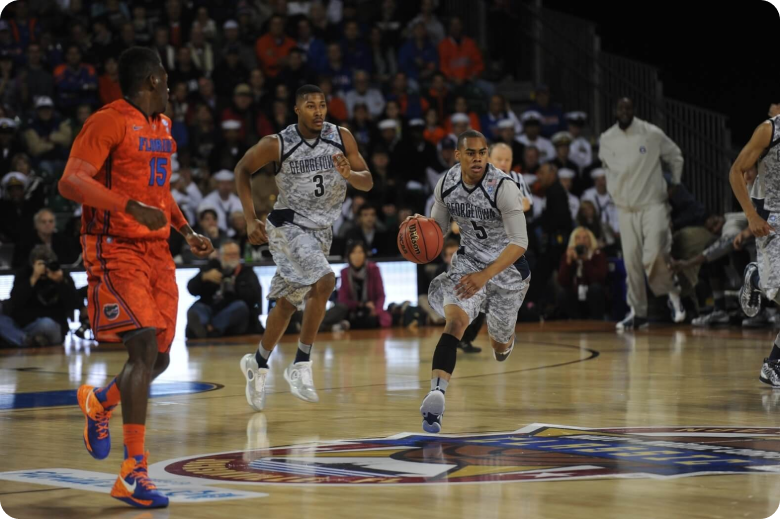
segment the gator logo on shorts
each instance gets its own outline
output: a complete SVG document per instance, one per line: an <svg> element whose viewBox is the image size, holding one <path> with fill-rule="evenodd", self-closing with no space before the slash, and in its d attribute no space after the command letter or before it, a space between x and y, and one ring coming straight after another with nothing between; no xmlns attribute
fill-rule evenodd
<svg viewBox="0 0 780 520"><path fill-rule="evenodd" d="M486 483L513 481L567 480L606 478L640 478L661 479L720 474L780 474L780 428L748 427L687 427L587 428L535 423L516 431L481 434L444 435L400 434L385 438L326 442L187 457L158 463L152 467L171 474L222 482L305 485L348 485Z"/></svg>
<svg viewBox="0 0 780 520"><path fill-rule="evenodd" d="M103 307L103 312L106 318L111 321L116 320L119 316L119 308L118 304L105 304Z"/></svg>

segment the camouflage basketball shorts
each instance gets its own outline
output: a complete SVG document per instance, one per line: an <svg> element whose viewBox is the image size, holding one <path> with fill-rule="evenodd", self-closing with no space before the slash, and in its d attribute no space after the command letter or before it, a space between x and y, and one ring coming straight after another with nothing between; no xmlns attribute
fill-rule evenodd
<svg viewBox="0 0 780 520"><path fill-rule="evenodd" d="M774 300L778 297L780 290L780 234L773 232L770 235L756 238L757 264L759 268L760 284L760 288L769 300ZM769 213L767 221L775 230L780 223L780 213Z"/></svg>
<svg viewBox="0 0 780 520"><path fill-rule="evenodd" d="M287 222L276 228L269 220L266 224L270 252L277 267L267 299L276 300L282 297L302 311L304 307L304 301L312 285L333 271L326 257L329 253L332 240L332 229L319 230L305 229Z"/></svg>
<svg viewBox="0 0 780 520"><path fill-rule="evenodd" d="M459 299L454 289L462 276L482 270L487 266L469 257L455 254L452 260L452 266L449 272L437 276L430 284L428 297L429 303L434 310L444 316L444 307L455 304L467 314L470 322L474 320L481 311L485 312L489 336L499 343L507 343L512 339L517 321L517 316L529 286L530 274L525 280L515 267L511 266L492 279L472 297L465 300Z"/></svg>

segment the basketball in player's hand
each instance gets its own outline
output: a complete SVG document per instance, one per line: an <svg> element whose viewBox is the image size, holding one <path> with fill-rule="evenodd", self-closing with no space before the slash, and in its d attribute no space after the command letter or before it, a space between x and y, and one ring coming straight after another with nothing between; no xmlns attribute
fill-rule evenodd
<svg viewBox="0 0 780 520"><path fill-rule="evenodd" d="M416 264L425 264L431 262L439 256L443 248L443 234L438 224L433 219L427 218L412 218L401 225L398 235L398 248L404 258Z"/></svg>

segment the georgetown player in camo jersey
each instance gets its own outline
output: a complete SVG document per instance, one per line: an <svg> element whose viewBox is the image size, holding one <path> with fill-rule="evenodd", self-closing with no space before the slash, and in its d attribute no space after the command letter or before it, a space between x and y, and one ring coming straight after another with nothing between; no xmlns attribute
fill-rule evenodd
<svg viewBox="0 0 780 520"><path fill-rule="evenodd" d="M740 291L740 302L743 310L750 318L760 312L762 295L780 304L780 236L777 231L780 224L780 116L775 116L761 124L755 131L751 139L743 149L731 168L729 179L734 193L747 217L750 230L756 238L757 263L752 262L745 268L743 285ZM760 374L760 381L780 389L780 334L778 334L768 358L764 359ZM754 180L749 194L747 184ZM758 167L756 177L756 163Z"/></svg>
<svg viewBox="0 0 780 520"><path fill-rule="evenodd" d="M313 382L310 355L317 331L324 316L326 304L334 289L335 275L326 258L330 250L333 224L339 216L348 185L362 191L369 191L373 184L371 175L352 135L348 130L324 121L327 111L325 96L316 85L303 85L296 93L295 111L299 121L277 134L264 137L248 151L236 167L237 189L244 210L250 244L268 243L277 269L272 281L268 299L277 301L268 318L265 333L256 353L244 355L239 365L247 381L246 397L250 406L258 411L263 410L265 398L265 381L268 374L268 359L286 329L294 312L299 309L305 311L295 361L285 369L284 376L290 385L292 394L305 401L318 402L318 397ZM269 163L274 163L279 196L265 223L257 218L251 192L250 177Z"/></svg>
<svg viewBox="0 0 780 520"><path fill-rule="evenodd" d="M444 395L455 366L458 345L468 325L482 310L486 311L488 328L495 359L505 361L514 347L517 315L529 286L530 270L524 256L528 242L525 220L518 185L507 175L488 163L488 149L485 137L477 131L469 130L459 135L456 157L460 162L443 175L434 190L435 201L430 215L443 230L448 229L451 216L460 228L461 246L453 257L451 270L432 280L429 290L429 302L436 311L445 316L445 328L433 355L431 389L422 403L423 430L434 433L440 432L445 399Z"/></svg>

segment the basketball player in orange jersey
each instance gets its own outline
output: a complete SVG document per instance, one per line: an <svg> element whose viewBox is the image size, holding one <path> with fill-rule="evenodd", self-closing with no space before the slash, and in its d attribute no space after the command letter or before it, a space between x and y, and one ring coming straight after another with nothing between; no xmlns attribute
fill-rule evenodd
<svg viewBox="0 0 780 520"><path fill-rule="evenodd" d="M168 102L167 74L157 54L150 49L135 47L123 52L119 60L119 81L124 97L105 106L88 119L74 142L59 189L62 195L83 205L81 236L84 263L88 274L89 315L97 340L105 342L124 342L130 356L121 373L105 387L98 389L83 384L78 391L78 402L87 419L83 435L86 448L95 459L108 457L110 446L108 424L113 408L122 400L125 459L110 495L138 508L166 507L169 499L157 491L147 474L147 455L143 446L150 383L168 367L171 342L174 336L178 302L175 268L167 241L171 225L184 236L196 256L205 257L214 250L209 239L194 233L171 196L169 182L172 155L177 149L170 132L172 122L163 114Z"/></svg>

